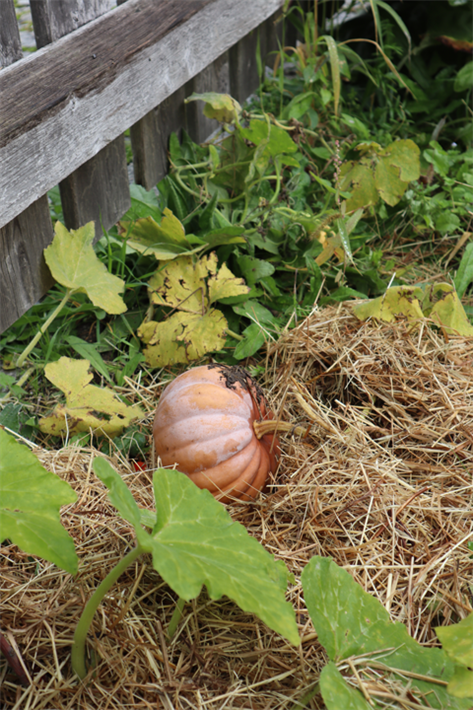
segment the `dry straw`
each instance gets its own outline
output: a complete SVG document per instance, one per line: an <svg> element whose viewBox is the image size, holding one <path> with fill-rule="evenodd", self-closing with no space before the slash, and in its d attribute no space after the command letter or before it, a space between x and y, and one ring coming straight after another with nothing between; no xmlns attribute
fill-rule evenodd
<svg viewBox="0 0 473 710"><path fill-rule="evenodd" d="M59 450L34 449L42 464L69 482L79 494L77 503L63 511L63 523L74 537L81 560L80 574L75 578L10 546L1 549L2 630L18 652L32 683L23 688L5 665L1 670L3 710L116 710L120 709L217 710L240 708L247 710L295 710L315 684L326 659L306 610L300 583L301 570L313 554L331 556L388 609L392 619L406 624L411 635L424 644L436 644L435 625L455 623L472 611L471 583L473 555L467 544L472 525L473 422L473 342L458 338L445 339L427 326L359 324L347 303L315 312L268 350L264 382L278 417L294 423L294 431L282 435L283 459L267 493L252 504L234 504L229 512L294 573L296 582L288 592L297 614L302 644L297 650L228 600L210 602L205 593L185 607L184 618L172 643L166 643L163 631L171 618L176 598L143 556L122 577L98 610L89 638L89 652L97 667L86 684L79 683L70 668L70 647L74 629L87 598L134 540L130 526L117 517L90 465L98 451L70 446ZM140 506L152 507L151 471L135 472L130 463L118 456L112 461L125 479ZM145 386L130 382L129 394L147 405L150 419L162 384ZM324 708L320 695L313 697L306 707Z"/></svg>

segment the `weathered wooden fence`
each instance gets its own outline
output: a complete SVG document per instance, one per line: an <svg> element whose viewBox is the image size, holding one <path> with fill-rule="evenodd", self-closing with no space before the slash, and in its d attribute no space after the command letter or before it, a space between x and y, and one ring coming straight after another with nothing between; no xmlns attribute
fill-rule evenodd
<svg viewBox="0 0 473 710"><path fill-rule="evenodd" d="M256 51L258 36L262 58L277 48L275 20L284 0L119 0L116 8L110 9L113 0L29 0L38 51L23 58L13 0L0 1L0 184L0 333L4 330L50 289L51 280L42 252L54 237L46 192L59 183L65 224L74 229L92 220L108 229L123 215L130 205L124 131L130 129L135 182L149 189L166 174L167 163L166 152L170 133L185 128L196 142L204 141L216 126L203 116L199 103L184 104L184 98L195 91L229 92L241 102L258 86Z"/></svg>

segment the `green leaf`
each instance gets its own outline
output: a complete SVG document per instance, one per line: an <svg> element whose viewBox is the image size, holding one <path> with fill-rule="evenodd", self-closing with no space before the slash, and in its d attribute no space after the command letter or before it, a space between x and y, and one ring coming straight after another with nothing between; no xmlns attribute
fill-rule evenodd
<svg viewBox="0 0 473 710"><path fill-rule="evenodd" d="M391 622L388 613L378 600L363 590L355 581L348 572L337 566L332 559L314 556L304 569L301 577L305 601L320 642L326 649L330 659L336 663L351 657L355 658L359 668L363 668L364 674L368 672L372 658L368 654L375 654L376 669L383 667L383 677L374 668L378 684L384 676L389 685L391 697L395 687L399 687L399 708L407 689L419 699L428 695L430 706L439 710L444 708L469 710L468 701L454 698L447 693L446 685L454 675L455 665L441 649L423 647L410 637L405 626L398 622ZM366 657L360 662L360 656Z"/></svg>
<svg viewBox="0 0 473 710"><path fill-rule="evenodd" d="M460 92L470 90L473 86L473 60L461 68L457 74L454 84L454 92Z"/></svg>
<svg viewBox="0 0 473 710"><path fill-rule="evenodd" d="M319 38L326 41L328 49L331 69L334 98L334 112L337 116L340 97L341 84L340 75L340 59L337 50L337 46L334 39L329 35L325 35Z"/></svg>
<svg viewBox="0 0 473 710"><path fill-rule="evenodd" d="M240 360L249 357L259 350L266 341L265 333L257 323L253 323L245 329L243 334L245 338L236 345L233 355L238 360Z"/></svg>
<svg viewBox="0 0 473 710"><path fill-rule="evenodd" d="M201 490L186 476L177 471L158 469L154 474L153 481L156 504L156 522L150 535L140 526L140 510L131 501L132 496L125 494L123 480L104 459L94 470L112 492L112 502L126 519L134 525L139 543L143 550L152 554L154 568L182 599L190 600L198 596L204 584L211 599L220 599L224 594L237 603L244 611L254 613L271 628L297 646L300 642L293 607L284 599L289 574L283 562L277 561L250 535L242 525L233 521L223 506L207 490Z"/></svg>
<svg viewBox="0 0 473 710"><path fill-rule="evenodd" d="M58 404L52 414L41 419L39 423L40 430L48 434L58 435L64 432L70 433L89 432L89 428L100 434L104 434L114 438L135 419L143 417L144 413L138 405L129 406L120 401L114 392L110 389L89 384L93 378L93 374L89 372L90 364L89 360L73 360L63 356L59 361L46 364L45 373L48 380L66 394L66 405Z"/></svg>
<svg viewBox="0 0 473 710"><path fill-rule="evenodd" d="M470 242L465 249L457 272L454 281L455 288L459 298L463 297L468 287L473 281L473 242Z"/></svg>
<svg viewBox="0 0 473 710"><path fill-rule="evenodd" d="M81 338L74 336L66 336L66 342L83 358L89 360L91 365L110 383L112 384L113 382L106 365L103 359L93 343L86 342Z"/></svg>
<svg viewBox="0 0 473 710"><path fill-rule="evenodd" d="M371 706L367 702L360 691L348 685L334 663L330 662L323 668L320 677L320 687L323 699L327 710L364 710L371 710Z"/></svg>
<svg viewBox="0 0 473 710"><path fill-rule="evenodd" d="M9 539L26 553L40 556L72 574L77 572L78 562L73 541L61 524L59 515L60 507L74 502L77 497L75 493L67 483L41 466L36 457L25 445L20 444L0 427L0 542Z"/></svg>
<svg viewBox="0 0 473 710"><path fill-rule="evenodd" d="M127 245L140 253L153 255L157 260L164 261L171 260L183 254L193 254L203 249L202 245L190 250L190 244L186 237L183 225L168 208L165 208L160 225L151 217L137 220L128 233Z"/></svg>
<svg viewBox="0 0 473 710"><path fill-rule="evenodd" d="M240 227L226 226L228 227L221 227L210 231L205 234L200 234L200 238L212 249L222 245L233 244L245 244L245 239L241 236L244 232L244 229Z"/></svg>
<svg viewBox="0 0 473 710"><path fill-rule="evenodd" d="M92 246L95 234L94 223L90 222L77 230L68 231L64 225L57 221L55 225L55 236L52 242L44 251L44 257L54 279L67 288L80 292L85 292L95 306L102 308L108 313L117 314L125 312L127 308L123 300L118 294L124 290L124 281L109 273L104 265L98 258Z"/></svg>
<svg viewBox="0 0 473 710"><path fill-rule="evenodd" d="M298 146L294 142L290 136L290 133L279 127L262 120L256 119L252 119L248 128L240 129L240 132L243 137L258 146L262 145L264 149L262 155L266 154L274 158L275 156L286 153L294 153L298 150Z"/></svg>
<svg viewBox="0 0 473 710"><path fill-rule="evenodd" d="M262 278L267 276L271 276L275 271L275 267L270 263L248 255L237 257L237 262L248 284L252 286Z"/></svg>
<svg viewBox="0 0 473 710"><path fill-rule="evenodd" d="M273 313L256 300L247 300L242 304L233 306L233 311L239 315L245 316L256 323L272 324L275 320Z"/></svg>
<svg viewBox="0 0 473 710"><path fill-rule="evenodd" d="M159 205L159 199L154 190L147 191L141 185L131 184L130 187L131 207L121 219L121 222L131 222L141 218L151 217L159 223L161 220L162 214Z"/></svg>
<svg viewBox="0 0 473 710"><path fill-rule="evenodd" d="M445 626L435 627L435 631L445 651L458 665L462 665L469 668L473 668L473 613L470 613L467 617L456 624ZM470 692L473 697L473 685Z"/></svg>
<svg viewBox="0 0 473 710"><path fill-rule="evenodd" d="M336 221L336 224L341 243L345 253L346 259L349 263L353 263L353 257L351 249L350 241L348 233L346 227L344 219L340 219Z"/></svg>
<svg viewBox="0 0 473 710"><path fill-rule="evenodd" d="M446 212L438 215L435 220L435 229L443 236L454 233L460 225L460 221L459 217L455 214L450 212Z"/></svg>
<svg viewBox="0 0 473 710"><path fill-rule="evenodd" d="M201 93L203 94L194 93L184 101L187 103L198 100L205 101L204 111L204 115L209 118L218 120L219 122L231 124L237 122L242 110L240 104L228 94L221 94L214 92Z"/></svg>

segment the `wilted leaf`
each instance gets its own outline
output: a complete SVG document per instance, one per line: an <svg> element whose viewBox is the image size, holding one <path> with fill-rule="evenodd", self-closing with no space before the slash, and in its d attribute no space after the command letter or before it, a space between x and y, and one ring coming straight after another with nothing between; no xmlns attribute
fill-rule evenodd
<svg viewBox="0 0 473 710"><path fill-rule="evenodd" d="M28 554L37 555L53 563L72 574L76 574L78 562L73 540L60 523L60 507L74 502L77 497L70 485L42 467L34 454L24 445L18 443L15 438L0 428L0 542L9 539Z"/></svg>
<svg viewBox="0 0 473 710"><path fill-rule="evenodd" d="M129 406L120 401L111 389L89 384L93 378L93 374L89 372L90 364L89 360L73 360L63 356L59 361L46 364L45 373L48 380L66 394L66 405L58 404L53 413L47 417L42 418L39 424L41 431L55 435L65 432L72 433L87 432L91 429L101 434L105 434L113 438L134 420L143 416L143 412L138 405Z"/></svg>
<svg viewBox="0 0 473 710"><path fill-rule="evenodd" d="M214 92L201 93L203 94L194 93L184 101L187 103L198 100L205 101L204 115L209 118L218 120L219 122L231 124L237 121L242 109L239 103L228 94L221 94Z"/></svg>
<svg viewBox="0 0 473 710"><path fill-rule="evenodd" d="M296 645L300 643L293 607L284 599L289 576L283 561L277 561L238 523L233 521L223 506L206 490L201 490L185 475L177 471L158 469L154 474L153 481L156 504L156 522L150 534L141 527L140 511L123 480L104 459L94 459L94 471L109 489L111 502L127 520L134 525L138 541L143 550L152 554L154 568L182 599L189 600L197 597L205 584L211 599L219 599L224 595L235 601L244 611L254 613L270 627ZM145 514L144 523L148 525L150 516Z"/></svg>
<svg viewBox="0 0 473 710"><path fill-rule="evenodd" d="M356 316L361 320L365 320L371 317L384 321L391 322L395 320L396 316L404 316L410 319L417 319L425 317L420 304L424 296L423 291L419 288L398 286L389 288L384 295L372 300L354 306L353 311Z"/></svg>
<svg viewBox="0 0 473 710"><path fill-rule="evenodd" d="M77 230L68 231L64 225L57 220L55 227L55 236L52 242L44 251L44 257L54 279L62 285L79 292L85 292L95 306L103 309L109 314L119 314L125 312L127 308L123 300L118 294L124 290L124 281L109 273L106 267L98 258L92 246L95 234L94 223L90 222Z"/></svg>
<svg viewBox="0 0 473 710"><path fill-rule="evenodd" d="M434 292L437 296L441 294L440 298L433 306L429 315L438 325L444 327L448 335L452 335L473 336L473 327L470 323L459 298L454 289L447 284L444 285L449 287L449 291L441 288L444 284L437 284L434 288Z"/></svg>
<svg viewBox="0 0 473 710"><path fill-rule="evenodd" d="M203 356L207 353L215 350L219 350L225 345L227 322L220 310L211 309L202 314L195 314L182 311L175 313L160 323L152 321L140 326L137 334L148 344L143 352L147 363L152 367L160 367L180 363L185 363Z"/></svg>

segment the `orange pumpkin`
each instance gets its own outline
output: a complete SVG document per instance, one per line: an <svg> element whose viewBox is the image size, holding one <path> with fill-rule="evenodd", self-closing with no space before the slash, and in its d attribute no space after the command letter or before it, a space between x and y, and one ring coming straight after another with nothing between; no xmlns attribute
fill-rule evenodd
<svg viewBox="0 0 473 710"><path fill-rule="evenodd" d="M220 365L208 365L194 368L178 376L162 393L155 416L153 431L156 451L165 467L177 464L177 469L190 477L198 487L207 489L222 502L227 502L232 498L243 500L254 499L263 488L270 472L275 472L279 451L279 441L273 433L266 433L259 437L255 433L254 422L271 419L274 415L268 409L261 389L243 368Z"/></svg>

